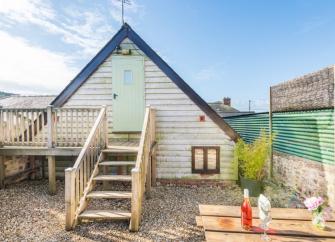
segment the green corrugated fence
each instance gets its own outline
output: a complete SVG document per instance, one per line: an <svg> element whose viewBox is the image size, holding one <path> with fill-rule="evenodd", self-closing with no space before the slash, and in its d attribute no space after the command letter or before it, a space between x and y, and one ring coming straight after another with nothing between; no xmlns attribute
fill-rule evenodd
<svg viewBox="0 0 335 242"><path fill-rule="evenodd" d="M334 109L326 109L324 110L303 111L293 112L283 112L273 113L272 120L272 130L275 135L275 139L273 143L274 150L316 161L335 164L334 157ZM261 129L269 130L269 117L268 113L259 113L257 114L245 115L225 118L225 121L231 125L240 135L246 142L250 142L259 136Z"/></svg>

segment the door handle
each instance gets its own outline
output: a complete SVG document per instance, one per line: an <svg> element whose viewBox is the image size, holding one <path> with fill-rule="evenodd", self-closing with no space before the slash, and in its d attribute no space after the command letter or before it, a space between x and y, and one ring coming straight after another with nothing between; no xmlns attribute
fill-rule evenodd
<svg viewBox="0 0 335 242"><path fill-rule="evenodd" d="M118 94L114 93L113 96L113 97L115 100L118 96Z"/></svg>

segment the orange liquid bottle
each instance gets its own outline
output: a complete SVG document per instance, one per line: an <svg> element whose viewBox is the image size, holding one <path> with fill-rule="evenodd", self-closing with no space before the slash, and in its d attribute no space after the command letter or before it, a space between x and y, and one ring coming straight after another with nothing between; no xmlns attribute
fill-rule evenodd
<svg viewBox="0 0 335 242"><path fill-rule="evenodd" d="M244 230L251 230L252 226L252 208L249 199L249 193L248 189L244 189L244 200L241 206L241 225Z"/></svg>

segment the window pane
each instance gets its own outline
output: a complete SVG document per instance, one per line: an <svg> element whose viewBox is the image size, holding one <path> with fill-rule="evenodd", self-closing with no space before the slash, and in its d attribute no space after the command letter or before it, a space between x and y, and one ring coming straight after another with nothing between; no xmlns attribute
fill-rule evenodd
<svg viewBox="0 0 335 242"><path fill-rule="evenodd" d="M208 149L207 158L208 163L207 166L208 170L214 170L216 169L217 155L217 150L215 149L209 149L211 148Z"/></svg>
<svg viewBox="0 0 335 242"><path fill-rule="evenodd" d="M197 147L194 151L195 169L198 170L204 169L204 153L203 149L197 149Z"/></svg>
<svg viewBox="0 0 335 242"><path fill-rule="evenodd" d="M133 84L133 75L131 70L124 70L124 85L129 85Z"/></svg>

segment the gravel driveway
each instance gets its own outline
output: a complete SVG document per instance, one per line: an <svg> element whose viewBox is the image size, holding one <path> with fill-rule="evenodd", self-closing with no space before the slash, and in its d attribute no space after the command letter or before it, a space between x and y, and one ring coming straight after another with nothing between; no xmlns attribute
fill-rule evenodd
<svg viewBox="0 0 335 242"><path fill-rule="evenodd" d="M197 187L193 186L186 187L176 186L160 186L153 188L150 199L146 199L144 203L143 216L140 232L131 234L128 230L128 223L123 222L111 223L83 223L70 232L65 231L64 226L65 217L64 212L64 181L57 181L58 192L54 197L47 194L48 184L44 179L39 181L27 181L9 186L5 189L0 191L0 241L200 241L204 240L203 232L195 226L195 217L198 213L198 204L202 203L211 204L239 205L242 201L242 194L240 188L234 184L223 188L206 186ZM301 199L295 196L290 189L271 184L266 189L265 194L271 197L272 205L276 207L301 206ZM99 201L90 206L110 206L110 201ZM113 205L117 207L130 206L116 201ZM256 204L254 198L251 203Z"/></svg>

